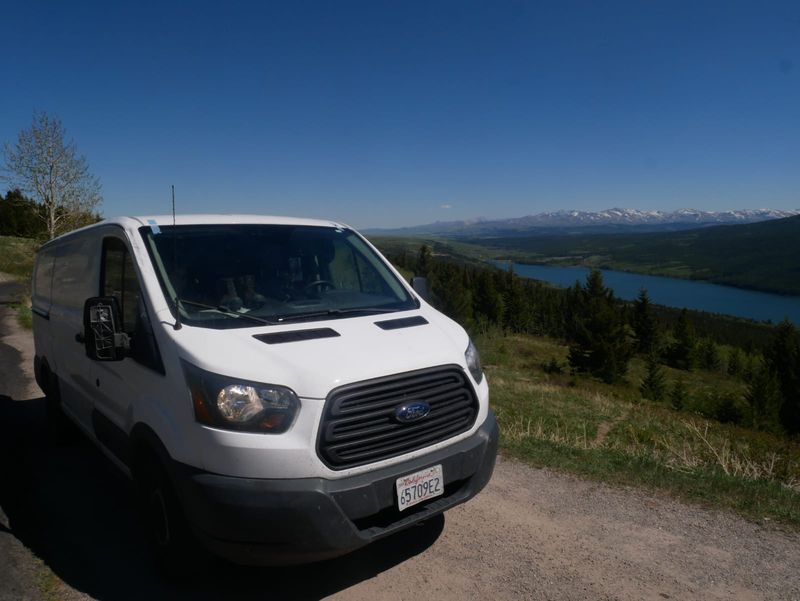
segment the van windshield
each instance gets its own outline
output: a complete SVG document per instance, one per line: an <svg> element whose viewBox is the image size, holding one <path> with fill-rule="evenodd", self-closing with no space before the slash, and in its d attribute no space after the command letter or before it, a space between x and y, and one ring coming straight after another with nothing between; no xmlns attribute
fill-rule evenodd
<svg viewBox="0 0 800 601"><path fill-rule="evenodd" d="M191 225L143 227L140 231L156 270L163 290L174 311L179 311L183 322L195 326L214 328L246 327L399 311L417 308L418 304L379 256L352 230L329 227L242 224L238 225Z"/></svg>

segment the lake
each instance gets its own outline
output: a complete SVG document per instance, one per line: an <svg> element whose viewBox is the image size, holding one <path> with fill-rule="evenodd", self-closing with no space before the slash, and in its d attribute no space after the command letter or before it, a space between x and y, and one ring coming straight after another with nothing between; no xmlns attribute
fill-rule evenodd
<svg viewBox="0 0 800 601"><path fill-rule="evenodd" d="M601 270L605 285L613 290L617 297L627 300L634 300L642 287L646 288L652 302L660 305L726 314L762 321L771 320L776 323L787 317L796 324L800 324L800 297L779 295L713 284L697 280L688 280L607 270ZM512 269L520 276L544 281L561 287L571 287L578 279L583 285L590 270L583 267L566 267L539 265L514 264ZM496 267L508 269L508 262L492 261Z"/></svg>

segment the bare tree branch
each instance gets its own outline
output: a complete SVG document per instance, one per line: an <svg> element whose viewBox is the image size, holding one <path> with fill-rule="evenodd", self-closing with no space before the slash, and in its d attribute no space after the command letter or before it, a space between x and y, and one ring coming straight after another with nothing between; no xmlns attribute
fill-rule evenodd
<svg viewBox="0 0 800 601"><path fill-rule="evenodd" d="M85 156L78 154L74 141L65 141L65 129L57 117L49 117L45 112L35 112L31 128L20 132L16 144L4 146L5 165L3 179L30 196L44 207L41 215L46 224L49 237L52 238L69 229L71 225L93 214L102 201L100 181L89 172L88 162Z"/></svg>

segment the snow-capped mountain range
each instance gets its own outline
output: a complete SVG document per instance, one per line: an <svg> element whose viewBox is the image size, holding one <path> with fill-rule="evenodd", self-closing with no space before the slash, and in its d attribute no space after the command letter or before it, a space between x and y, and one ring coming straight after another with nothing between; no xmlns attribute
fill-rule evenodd
<svg viewBox="0 0 800 601"><path fill-rule="evenodd" d="M675 229L685 229L715 225L751 223L800 215L800 210L751 209L723 211L705 211L688 208L669 211L612 208L596 212L568 210L541 213L515 218L496 220L484 219L443 222L404 228L368 230L373 234L465 236L509 235L516 236L528 233L547 233L542 230L554 229L561 233L572 230L591 231L657 231Z"/></svg>
<svg viewBox="0 0 800 601"><path fill-rule="evenodd" d="M509 224L560 226L611 224L617 225L624 224L630 225L679 223L702 224L715 224L748 223L792 216L800 214L800 210L789 211L768 209L736 210L717 212L686 208L673 211L646 211L622 208L612 208L597 212L575 211L565 211L547 212L503 221Z"/></svg>

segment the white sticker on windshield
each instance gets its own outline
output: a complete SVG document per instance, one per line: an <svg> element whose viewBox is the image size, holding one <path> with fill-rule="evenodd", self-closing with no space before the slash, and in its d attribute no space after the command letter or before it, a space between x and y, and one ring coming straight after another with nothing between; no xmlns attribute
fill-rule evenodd
<svg viewBox="0 0 800 601"><path fill-rule="evenodd" d="M161 233L160 227L158 225L155 220L151 219L150 218L147 222L150 226L152 234L156 235Z"/></svg>

